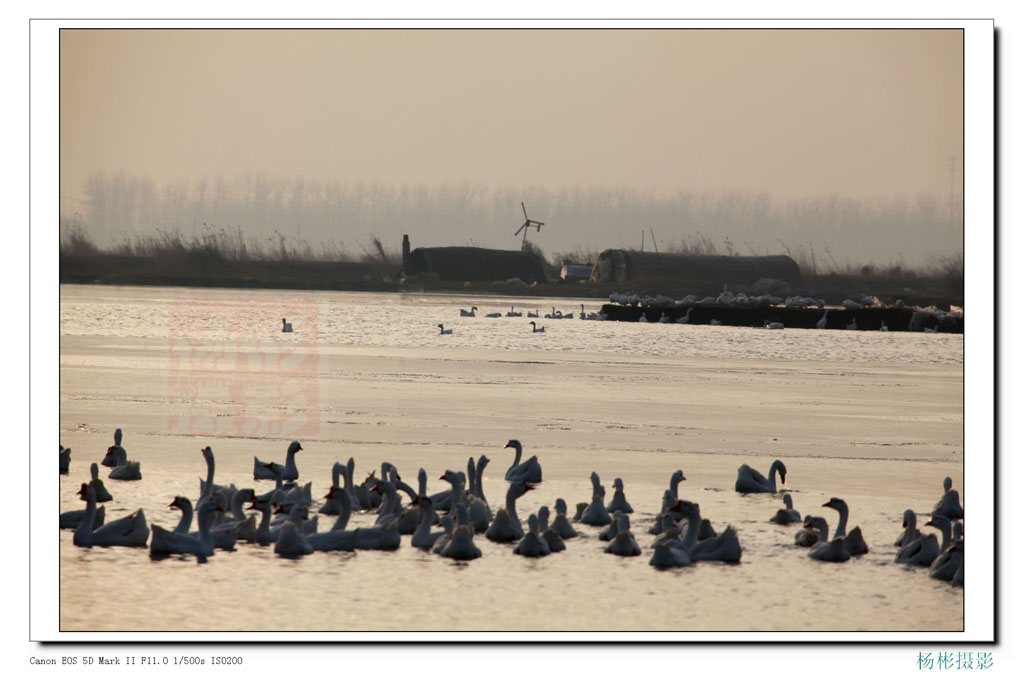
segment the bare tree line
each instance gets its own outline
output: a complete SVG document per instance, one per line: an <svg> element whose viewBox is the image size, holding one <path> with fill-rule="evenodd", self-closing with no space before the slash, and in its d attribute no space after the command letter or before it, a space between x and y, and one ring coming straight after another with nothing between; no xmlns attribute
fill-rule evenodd
<svg viewBox="0 0 1024 680"><path fill-rule="evenodd" d="M963 252L963 213L950 214L949 202L932 196L870 200L833 196L778 202L766 194L732 191L662 195L627 189L574 188L553 190L540 187L492 188L471 183L409 186L371 182L347 183L275 178L255 173L157 186L150 178L118 173L96 173L87 180L81 210L61 212L62 248L89 243L107 251L140 252L153 248L214 247L232 259L352 259L397 251L403 234L409 234L414 246L465 245L516 250L520 242L513 234L523 220L520 202L525 202L530 216L547 224L529 239L559 259L583 260L606 248L641 248L712 254L791 254L806 271L838 271L858 266L889 267L930 265Z"/></svg>

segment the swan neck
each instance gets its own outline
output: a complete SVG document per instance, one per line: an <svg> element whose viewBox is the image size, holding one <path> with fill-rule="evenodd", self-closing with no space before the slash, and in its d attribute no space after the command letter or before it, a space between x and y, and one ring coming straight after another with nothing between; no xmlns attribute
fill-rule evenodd
<svg viewBox="0 0 1024 680"><path fill-rule="evenodd" d="M833 540L845 537L848 517L848 508L841 506L837 509L839 513L839 523L833 535Z"/></svg>
<svg viewBox="0 0 1024 680"><path fill-rule="evenodd" d="M697 543L701 521L701 517L698 511L692 516L687 516L687 530L683 542L684 547L688 550Z"/></svg>

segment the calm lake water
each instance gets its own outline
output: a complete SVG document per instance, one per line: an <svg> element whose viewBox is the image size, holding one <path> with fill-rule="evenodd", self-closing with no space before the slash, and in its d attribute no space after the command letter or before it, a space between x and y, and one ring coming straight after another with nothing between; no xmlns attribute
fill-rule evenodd
<svg viewBox="0 0 1024 680"><path fill-rule="evenodd" d="M60 442L72 448L71 473L60 477L59 510L83 507L75 492L122 427L129 458L141 462L142 481L105 481L115 500L105 504L108 520L142 507L150 521L172 529L179 514L167 505L176 494L195 498L206 469L199 449L209 444L217 457L216 482L269 491L273 482L252 480L253 458L283 461L289 440L301 440L300 482L312 481L315 500L329 489L332 463L355 458L357 483L388 460L413 487L418 469L427 469L430 493L448 488L439 478L446 469L465 470L467 457L490 457L483 485L492 509L502 506L513 437L544 466L544 482L517 503L520 519L562 497L570 507L590 499L592 470L610 491L614 478L622 477L642 555L630 559L606 554L597 528L580 525L565 551L535 560L513 555L512 546L475 538L484 556L472 562L454 562L412 547L406 535L396 552L316 553L296 560L276 557L271 546L243 544L200 565L194 557L151 561L147 549L75 547L70 530L59 532L60 589L59 624L62 631L796 631L960 631L964 625L964 591L893 562L904 509L914 509L925 523L948 475L963 495L963 335L760 329L543 319L553 306L564 312L598 311L600 301L495 297L72 286L60 290ZM841 565L816 562L792 542L797 529L769 523L783 493L740 495L733 490L737 468L745 462L765 473L775 458L787 464L786 490L801 513L823 515L834 529L839 516L821 505L834 495L845 499L871 550ZM649 567L652 523L673 470L685 471L679 496L697 502L718 531L735 526L744 553L740 565L709 563L663 572ZM374 515L355 515L348 528L372 525ZM524 317L485 318L514 306ZM282 316L294 324L293 334L280 333ZM334 517L320 516L320 528L328 529ZM459 316L475 304L476 318ZM531 319L547 332L531 333Z"/></svg>

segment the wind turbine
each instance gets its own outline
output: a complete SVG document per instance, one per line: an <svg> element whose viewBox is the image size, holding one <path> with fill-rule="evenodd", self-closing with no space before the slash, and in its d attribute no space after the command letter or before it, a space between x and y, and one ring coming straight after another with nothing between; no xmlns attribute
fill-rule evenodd
<svg viewBox="0 0 1024 680"><path fill-rule="evenodd" d="M529 227L533 227L536 228L539 234L540 227L545 224L542 222L530 219L527 214L525 208L525 204L521 202L525 220L521 227L516 231L514 235L517 235L521 232L523 232L523 240L522 249L525 250L526 237L526 233Z"/></svg>

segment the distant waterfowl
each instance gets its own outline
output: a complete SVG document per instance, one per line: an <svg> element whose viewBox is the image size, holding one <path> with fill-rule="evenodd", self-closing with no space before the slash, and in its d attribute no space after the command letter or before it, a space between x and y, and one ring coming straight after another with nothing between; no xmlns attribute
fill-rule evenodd
<svg viewBox="0 0 1024 680"><path fill-rule="evenodd" d="M76 528L73 540L74 545L85 547L97 546L106 547L121 546L138 547L145 547L149 538L150 530L145 517L144 511L140 509L129 515L94 529L96 510L95 490L87 484L82 484L78 495L86 502L86 510Z"/></svg>
<svg viewBox="0 0 1024 680"><path fill-rule="evenodd" d="M65 448L60 444L59 459L59 474L68 474L71 460L71 448Z"/></svg>
<svg viewBox="0 0 1024 680"><path fill-rule="evenodd" d="M772 464L767 478L756 470L745 464L740 466L735 486L735 491L743 493L773 493L777 492L776 479L777 472L781 483L785 483L787 471L785 465L779 460L775 460Z"/></svg>
<svg viewBox="0 0 1024 680"><path fill-rule="evenodd" d="M522 317L522 312L516 312L514 309L514 305L510 306L510 311L506 313L507 318L508 317Z"/></svg>
<svg viewBox="0 0 1024 680"><path fill-rule="evenodd" d="M676 319L676 323L685 324L690 323L690 316L693 309L692 305L687 309L686 314Z"/></svg>
<svg viewBox="0 0 1024 680"><path fill-rule="evenodd" d="M527 318L539 318L539 310L536 310L532 312L528 311L527 314Z"/></svg>
<svg viewBox="0 0 1024 680"><path fill-rule="evenodd" d="M523 448L519 440L513 439L508 441L504 448L513 448L515 451L515 457L513 463L507 470L504 477L508 481L524 481L534 485L542 483L542 469L536 456L532 456L524 462L520 462L522 455Z"/></svg>
<svg viewBox="0 0 1024 680"><path fill-rule="evenodd" d="M528 530L515 548L513 552L518 555L535 558L548 555L551 551L547 543L540 535L538 529L539 524L536 514L531 514L528 519Z"/></svg>
<svg viewBox="0 0 1024 680"><path fill-rule="evenodd" d="M638 320L639 322L643 322L644 323L648 322L648 319L646 315L646 312L643 312Z"/></svg>
<svg viewBox="0 0 1024 680"><path fill-rule="evenodd" d="M616 478L613 484L614 492L612 500L607 506L608 512L613 513L618 510L628 514L633 512L633 509L626 499L623 491L624 485L621 478Z"/></svg>
<svg viewBox="0 0 1024 680"><path fill-rule="evenodd" d="M503 315L499 312L494 312L485 314L486 319L487 318L499 318Z"/></svg>
<svg viewBox="0 0 1024 680"><path fill-rule="evenodd" d="M822 316L816 323L816 329L827 329L827 324L828 310L825 310Z"/></svg>
<svg viewBox="0 0 1024 680"><path fill-rule="evenodd" d="M846 325L846 329L849 330L857 330L857 322L855 316L852 321L852 323Z"/></svg>
<svg viewBox="0 0 1024 680"><path fill-rule="evenodd" d="M213 526L215 513L222 512L224 509L217 500L208 498L200 501L197 507L204 508L209 514L207 521L211 540L213 547L228 550L233 550L237 540L237 529L233 526L224 526L218 530ZM187 534L195 538L202 538L202 523L199 532L191 532L190 528L193 516L193 507L188 498L181 496L175 496L168 507L178 508L182 513L182 517L172 533L177 534ZM156 538L156 529L161 528L153 524L154 538ZM202 517L201 510L198 514Z"/></svg>
<svg viewBox="0 0 1024 680"><path fill-rule="evenodd" d="M889 329L884 320L882 321L881 321L879 330L885 332L889 331Z"/></svg>
<svg viewBox="0 0 1024 680"><path fill-rule="evenodd" d="M301 444L297 441L292 441L287 450L285 463L281 470L282 479L288 481L293 481L298 479L299 475L295 459L297 452L303 450ZM264 479L273 480L275 476L273 469L267 466L270 465L260 460L254 455L253 476L254 480L260 480Z"/></svg>
<svg viewBox="0 0 1024 680"><path fill-rule="evenodd" d="M852 555L859 555L868 553L868 548L862 536L859 525L848 532L847 531L847 523L849 515L849 509L846 503L841 499L833 497L821 507L829 507L835 510L839 513L839 522L833 535L833 540L838 539L843 539L845 549Z"/></svg>
<svg viewBox="0 0 1024 680"><path fill-rule="evenodd" d="M530 321L532 322L529 322L532 327L532 332L537 333L541 333L545 332L545 327L542 326L538 327L534 321Z"/></svg>
<svg viewBox="0 0 1024 680"><path fill-rule="evenodd" d="M720 326L722 325L722 321L717 319L713 319L709 322L711 326Z"/></svg>
<svg viewBox="0 0 1024 680"><path fill-rule="evenodd" d="M932 511L932 515L938 515L946 517L950 519L962 519L964 516L964 512L960 502L958 491L952 489L952 478L946 477L943 482L943 495Z"/></svg>
<svg viewBox="0 0 1024 680"><path fill-rule="evenodd" d="M289 333L293 331L291 322L287 322L285 318L282 318L282 332Z"/></svg>
<svg viewBox="0 0 1024 680"><path fill-rule="evenodd" d="M440 334L443 335L449 335L453 333L452 329L445 329L443 325L444 324L438 324L438 326L440 330Z"/></svg>
<svg viewBox="0 0 1024 680"><path fill-rule="evenodd" d="M777 330L784 329L785 327L783 322L774 322L766 321L764 328L769 329Z"/></svg>
<svg viewBox="0 0 1024 680"><path fill-rule="evenodd" d="M791 494L787 493L783 495L784 508L777 510L776 514L768 521L782 525L789 525L787 524L803 522L799 512L793 509Z"/></svg>
<svg viewBox="0 0 1024 680"><path fill-rule="evenodd" d="M478 307L474 306L470 310L460 309L460 317L475 317L475 313Z"/></svg>
<svg viewBox="0 0 1024 680"><path fill-rule="evenodd" d="M511 483L507 492L505 507L500 509L496 512L492 523L485 533L486 538L497 543L517 541L523 537L524 533L516 511L516 503L517 499L535 487L522 480L518 480Z"/></svg>

